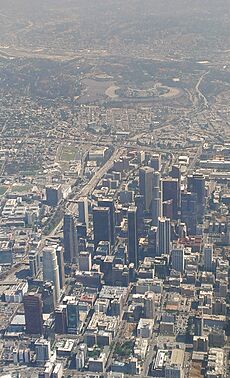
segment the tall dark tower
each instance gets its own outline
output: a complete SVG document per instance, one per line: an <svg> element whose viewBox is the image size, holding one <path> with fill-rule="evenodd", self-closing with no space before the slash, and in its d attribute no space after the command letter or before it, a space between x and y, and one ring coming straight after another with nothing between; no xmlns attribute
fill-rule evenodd
<svg viewBox="0 0 230 378"><path fill-rule="evenodd" d="M139 173L139 184L140 194L144 196L144 202L145 210L149 212L151 210L152 196L153 177L154 169L150 167L147 166L145 167L140 168Z"/></svg>
<svg viewBox="0 0 230 378"><path fill-rule="evenodd" d="M142 195L136 195L135 198L135 205L137 208L137 222L138 232L143 232L144 228L144 196Z"/></svg>
<svg viewBox="0 0 230 378"><path fill-rule="evenodd" d="M133 263L135 267L136 268L137 268L139 263L138 248L138 243L137 222L137 207L135 206L130 206L128 210L128 259L129 263Z"/></svg>
<svg viewBox="0 0 230 378"><path fill-rule="evenodd" d="M203 318L203 314L198 313L195 317L194 320L194 335L197 336L203 336L203 331L204 325Z"/></svg>
<svg viewBox="0 0 230 378"><path fill-rule="evenodd" d="M171 240L171 228L170 219L164 217L160 217L159 220L157 235L158 247L158 255L167 254L171 253L170 252Z"/></svg>
<svg viewBox="0 0 230 378"><path fill-rule="evenodd" d="M162 188L161 175L159 172L155 172L153 173L152 188L152 225L154 226L158 226L158 220L162 215Z"/></svg>
<svg viewBox="0 0 230 378"><path fill-rule="evenodd" d="M172 169L170 175L173 178L177 178L181 183L181 173L180 166L178 165L174 165L176 164L172 165Z"/></svg>
<svg viewBox="0 0 230 378"><path fill-rule="evenodd" d="M159 154L154 154L151 158L149 164L149 166L153 168L156 171L160 171L161 169L161 155Z"/></svg>
<svg viewBox="0 0 230 378"><path fill-rule="evenodd" d="M95 249L96 249L99 242L102 241L107 241L111 242L111 234L110 213L110 208L108 207L95 207L93 210L93 221L94 237L94 241Z"/></svg>
<svg viewBox="0 0 230 378"><path fill-rule="evenodd" d="M62 247L60 246L59 245L56 249L57 262L58 264L59 270L59 274L60 288L63 289L65 284L65 280L64 265L64 252Z"/></svg>
<svg viewBox="0 0 230 378"><path fill-rule="evenodd" d="M187 188L189 192L198 194L197 195L198 219L199 222L202 222L204 214L205 208L205 177L201 174L193 174L192 176L188 176L187 181Z"/></svg>
<svg viewBox="0 0 230 378"><path fill-rule="evenodd" d="M179 199L180 201L180 189L179 182L177 178L173 178L169 177L170 178L164 178L162 181L163 196L163 200L164 202L170 200L174 201L173 202L172 204L173 208L173 218L174 220L178 219L178 214L180 206Z"/></svg>
<svg viewBox="0 0 230 378"><path fill-rule="evenodd" d="M98 200L98 206L101 207L108 207L110 210L110 215L111 237L111 244L113 244L114 246L115 240L114 230L115 222L115 209L114 200L109 198L106 198Z"/></svg>
<svg viewBox="0 0 230 378"><path fill-rule="evenodd" d="M25 295L23 299L24 309L25 313L26 333L29 334L35 334L42 335L43 333L43 327L42 306L42 299L41 294L34 292L30 292Z"/></svg>
<svg viewBox="0 0 230 378"><path fill-rule="evenodd" d="M196 193L186 192L182 192L181 197L181 218L182 222L185 222L187 227L188 233L190 235L196 235L197 219L197 206L198 208L197 199L197 195Z"/></svg>
<svg viewBox="0 0 230 378"><path fill-rule="evenodd" d="M173 165L172 168L170 175L173 178L178 179L178 208L180 214L181 206L181 175L182 177L181 172L181 170L179 165Z"/></svg>
<svg viewBox="0 0 230 378"><path fill-rule="evenodd" d="M78 258L78 243L76 229L74 221L73 216L69 214L65 214L64 219L63 233L64 235L64 261L68 263L76 262Z"/></svg>

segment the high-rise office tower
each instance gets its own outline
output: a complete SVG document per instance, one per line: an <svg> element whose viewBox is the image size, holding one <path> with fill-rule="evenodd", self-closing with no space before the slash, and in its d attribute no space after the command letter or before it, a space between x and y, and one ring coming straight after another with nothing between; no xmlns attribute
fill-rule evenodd
<svg viewBox="0 0 230 378"><path fill-rule="evenodd" d="M58 205L62 198L62 194L61 185L55 185L57 186L52 186L46 187L46 202L48 206L52 206L53 207Z"/></svg>
<svg viewBox="0 0 230 378"><path fill-rule="evenodd" d="M86 226L88 230L89 223L88 206L88 198L86 197L82 197L77 201L78 207L78 220L82 223L86 225Z"/></svg>
<svg viewBox="0 0 230 378"><path fill-rule="evenodd" d="M81 249L83 240L85 240L87 237L87 229L86 225L82 224L77 223L79 224L76 225L76 229L78 240L78 251L82 250Z"/></svg>
<svg viewBox="0 0 230 378"><path fill-rule="evenodd" d="M98 206L101 207L108 207L110 210L110 223L111 231L110 229L111 237L111 244L113 245L115 242L115 233L114 235L115 227L115 209L114 200L110 198L104 198L98 200Z"/></svg>
<svg viewBox="0 0 230 378"><path fill-rule="evenodd" d="M144 203L145 209L147 212L151 211L152 195L153 177L154 169L150 167L146 166L139 169L139 184L140 194L144 196Z"/></svg>
<svg viewBox="0 0 230 378"><path fill-rule="evenodd" d="M53 282L55 290L55 297L57 302L59 301L60 297L60 289L59 272L59 268L57 262L56 249L53 245L49 247L45 247L43 250L43 281Z"/></svg>
<svg viewBox="0 0 230 378"><path fill-rule="evenodd" d="M181 206L181 174L181 169L180 165L173 165L172 168L170 175L172 178L177 179L178 179L178 189L179 187L178 194L178 216L180 216Z"/></svg>
<svg viewBox="0 0 230 378"><path fill-rule="evenodd" d="M68 263L70 263L77 262L78 256L78 242L76 229L74 220L73 216L69 214L65 214L64 219L63 233L64 239L64 261Z"/></svg>
<svg viewBox="0 0 230 378"><path fill-rule="evenodd" d="M161 173L157 171L154 171L152 177L152 187L155 188L153 187L158 187L161 192L162 190L161 174Z"/></svg>
<svg viewBox="0 0 230 378"><path fill-rule="evenodd" d="M198 207L197 200L197 195L196 193L186 192L182 192L181 197L181 221L185 223L187 227L188 236L189 235L194 235L196 234L197 220L197 205Z"/></svg>
<svg viewBox="0 0 230 378"><path fill-rule="evenodd" d="M203 248L203 264L205 271L211 272L213 269L213 244L205 244Z"/></svg>
<svg viewBox="0 0 230 378"><path fill-rule="evenodd" d="M81 251L79 257L79 270L84 272L86 271L90 271L92 267L92 260L91 253L87 251Z"/></svg>
<svg viewBox="0 0 230 378"><path fill-rule="evenodd" d="M176 164L172 165L172 169L170 173L170 176L173 178L177 178L180 182L181 180L181 170L179 165L174 165Z"/></svg>
<svg viewBox="0 0 230 378"><path fill-rule="evenodd" d="M162 181L163 200L164 202L170 200L174 201L173 202L173 218L174 220L178 219L178 214L180 206L179 200L180 198L180 189L179 182L177 178L173 178L169 177L170 178L164 178Z"/></svg>
<svg viewBox="0 0 230 378"><path fill-rule="evenodd" d="M138 151L137 156L138 161L140 164L144 163L145 159L146 159L146 155L145 151Z"/></svg>
<svg viewBox="0 0 230 378"><path fill-rule="evenodd" d="M187 237L187 227L186 223L182 222L181 221L178 225L178 234L179 238L183 239Z"/></svg>
<svg viewBox="0 0 230 378"><path fill-rule="evenodd" d="M43 285L42 290L42 295L43 309L43 313L45 314L49 314L53 312L56 306L55 288L53 283L51 282L46 281Z"/></svg>
<svg viewBox="0 0 230 378"><path fill-rule="evenodd" d="M126 265L127 257L127 245L125 244L121 244L116 247L115 255L114 264L117 264Z"/></svg>
<svg viewBox="0 0 230 378"><path fill-rule="evenodd" d="M56 253L58 266L59 270L59 274L60 288L63 289L65 285L65 280L64 263L64 251L62 247L61 246L57 246L56 249Z"/></svg>
<svg viewBox="0 0 230 378"><path fill-rule="evenodd" d="M201 174L194 174L187 177L187 186L188 192L195 193L197 194L197 206L198 222L202 222L205 210L205 198L206 194L205 187L205 177Z"/></svg>
<svg viewBox="0 0 230 378"><path fill-rule="evenodd" d="M144 304L144 313L146 318L149 319L153 319L155 314L156 308L155 309L156 303L156 294L150 291L145 293Z"/></svg>
<svg viewBox="0 0 230 378"><path fill-rule="evenodd" d="M36 360L37 361L41 363L44 363L45 361L49 361L51 357L51 351L50 340L46 340L45 338L41 338L41 339L36 340L34 346L35 346Z"/></svg>
<svg viewBox="0 0 230 378"><path fill-rule="evenodd" d="M154 172L152 178L152 225L154 226L158 226L158 221L159 217L162 217L162 200L161 181L161 176L159 172Z"/></svg>
<svg viewBox="0 0 230 378"><path fill-rule="evenodd" d="M183 273L184 271L185 266L184 248L176 248L171 251L171 265L173 270Z"/></svg>
<svg viewBox="0 0 230 378"><path fill-rule="evenodd" d="M43 327L42 306L42 299L41 294L39 294L35 292L29 292L23 297L23 301L25 314L26 334L37 334L42 335L43 333Z"/></svg>
<svg viewBox="0 0 230 378"><path fill-rule="evenodd" d="M137 207L135 206L130 206L128 210L128 262L134 264L135 268L137 268L139 263L138 249L139 249L138 243L137 222Z"/></svg>
<svg viewBox="0 0 230 378"><path fill-rule="evenodd" d="M29 257L30 275L31 277L36 278L41 269L40 258L40 253L38 249L34 250L31 250L29 253Z"/></svg>
<svg viewBox="0 0 230 378"><path fill-rule="evenodd" d="M72 299L67 302L67 323L68 333L76 333L79 327L79 304L77 300Z"/></svg>
<svg viewBox="0 0 230 378"><path fill-rule="evenodd" d="M99 242L102 241L107 241L111 242L111 235L110 214L110 208L108 207L94 207L93 210L93 221L94 237L94 241L95 249L96 249Z"/></svg>
<svg viewBox="0 0 230 378"><path fill-rule="evenodd" d="M122 189L119 193L119 195L120 203L124 205L127 204L132 203L134 200L134 191L129 190L125 189Z"/></svg>
<svg viewBox="0 0 230 378"><path fill-rule="evenodd" d="M156 171L160 171L161 169L161 155L159 154L154 154L150 159L150 160L149 164L151 168L152 168Z"/></svg>
<svg viewBox="0 0 230 378"><path fill-rule="evenodd" d="M158 187L154 187L152 193L152 225L154 226L158 226L158 220L162 215L162 206L161 195Z"/></svg>
<svg viewBox="0 0 230 378"><path fill-rule="evenodd" d="M170 252L171 242L171 226L170 219L162 217L157 221L159 221L158 226L157 236L158 250L158 255L167 254L171 253Z"/></svg>
<svg viewBox="0 0 230 378"><path fill-rule="evenodd" d="M155 257L157 253L157 227L153 226L154 227L150 227L152 228L148 230L148 245L147 256L151 257Z"/></svg>
<svg viewBox="0 0 230 378"><path fill-rule="evenodd" d="M68 333L67 332L67 305L59 305L55 310L55 333L64 334Z"/></svg>
<svg viewBox="0 0 230 378"><path fill-rule="evenodd" d="M138 232L142 232L144 229L144 196L142 195L136 195L135 198L135 205L137 208L137 222Z"/></svg>
<svg viewBox="0 0 230 378"><path fill-rule="evenodd" d="M170 220L173 220L173 200L169 200L162 202L162 212L164 217L170 218Z"/></svg>
<svg viewBox="0 0 230 378"><path fill-rule="evenodd" d="M204 323L203 314L197 314L194 319L194 335L197 336L203 336L204 328Z"/></svg>

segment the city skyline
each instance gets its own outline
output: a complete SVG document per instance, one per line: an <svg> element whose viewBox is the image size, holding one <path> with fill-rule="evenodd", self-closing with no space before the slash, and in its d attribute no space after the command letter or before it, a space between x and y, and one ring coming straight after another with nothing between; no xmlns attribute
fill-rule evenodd
<svg viewBox="0 0 230 378"><path fill-rule="evenodd" d="M0 355L0 378L150 378L230 378L230 90L230 13L229 0L16 0L0 0Z"/></svg>

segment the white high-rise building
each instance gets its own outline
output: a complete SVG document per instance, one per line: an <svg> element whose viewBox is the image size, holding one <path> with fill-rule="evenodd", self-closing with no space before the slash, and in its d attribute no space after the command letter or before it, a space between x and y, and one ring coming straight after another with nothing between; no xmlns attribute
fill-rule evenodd
<svg viewBox="0 0 230 378"><path fill-rule="evenodd" d="M55 289L55 297L57 302L59 301L60 295L60 286L59 271L59 267L57 261L56 250L55 246L48 246L50 247L45 247L43 250L43 281L46 281L53 282Z"/></svg>

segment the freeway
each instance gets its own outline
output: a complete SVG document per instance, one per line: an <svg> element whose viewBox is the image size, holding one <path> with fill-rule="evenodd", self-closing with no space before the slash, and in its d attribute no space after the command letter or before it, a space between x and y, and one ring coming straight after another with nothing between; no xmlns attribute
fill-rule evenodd
<svg viewBox="0 0 230 378"><path fill-rule="evenodd" d="M194 156L192 161L189 166L187 171L189 175L190 174L193 173L195 166L202 152L203 147L203 143L201 143L201 144L197 150L196 154Z"/></svg>
<svg viewBox="0 0 230 378"><path fill-rule="evenodd" d="M201 83L203 80L205 76L209 74L209 71L208 71L204 73L200 78L198 82L195 87L196 92L198 96L198 98L200 101L201 99L204 104L205 108L209 108L208 107L209 104L207 99L200 90L199 88Z"/></svg>
<svg viewBox="0 0 230 378"><path fill-rule="evenodd" d="M86 186L82 188L82 189L78 194L77 196L78 198L83 196L83 197L91 193L101 179L107 171L111 168L112 168L114 161L115 158L118 159L125 153L125 149L124 148L120 148L120 149L114 151L113 153L109 159L97 172L91 179Z"/></svg>
<svg viewBox="0 0 230 378"><path fill-rule="evenodd" d="M111 156L108 160L96 173L89 181L81 190L77 192L73 199L70 200L68 199L64 202L62 206L68 211L69 211L74 214L75 210L76 202L78 198L87 196L91 193L107 171L113 166L114 160L118 158L124 154L124 148L121 148L117 150L115 149ZM45 237L46 240L51 237L55 236L55 234L59 232L61 229L63 225L63 218L54 229L47 235Z"/></svg>

